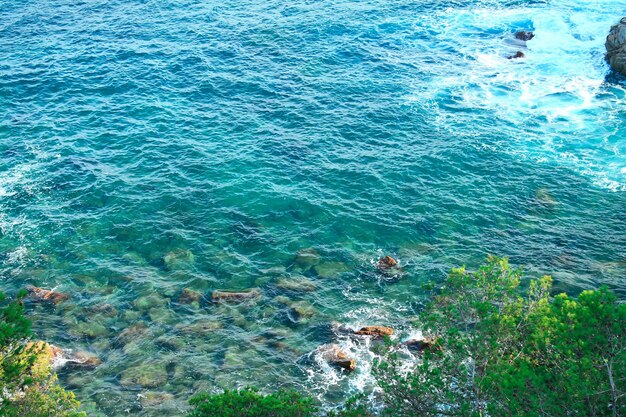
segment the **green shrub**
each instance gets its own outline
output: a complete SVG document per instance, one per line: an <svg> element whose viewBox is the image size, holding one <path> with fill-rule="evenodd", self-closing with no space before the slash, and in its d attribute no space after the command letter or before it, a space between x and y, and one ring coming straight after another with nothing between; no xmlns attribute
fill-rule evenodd
<svg viewBox="0 0 626 417"><path fill-rule="evenodd" d="M383 390L384 414L392 416L564 416L626 416L626 304L618 303L616 297L605 288L595 291L585 291L575 300L562 293L554 298L549 297L552 281L548 276L531 282L524 294L520 291L521 272L510 268L506 259L490 257L485 265L472 274L463 268L453 270L421 316L419 326L436 344L425 350L410 372L406 373L401 359L392 348L375 367L375 373Z"/></svg>
<svg viewBox="0 0 626 417"><path fill-rule="evenodd" d="M312 417L316 415L317 411L312 399L301 395L293 391L279 391L275 393L266 395L260 394L256 389L247 388L236 391L226 391L221 394L199 394L191 399L190 404L195 408L187 417Z"/></svg>
<svg viewBox="0 0 626 417"><path fill-rule="evenodd" d="M16 300L7 300L4 294L0 293L0 416L7 417L86 417L85 413L78 411L79 403L75 398L73 393L66 391L58 385L56 375L52 372L49 354L44 343L30 343L31 331L31 323L25 316L24 308L22 302L23 292L19 294Z"/></svg>

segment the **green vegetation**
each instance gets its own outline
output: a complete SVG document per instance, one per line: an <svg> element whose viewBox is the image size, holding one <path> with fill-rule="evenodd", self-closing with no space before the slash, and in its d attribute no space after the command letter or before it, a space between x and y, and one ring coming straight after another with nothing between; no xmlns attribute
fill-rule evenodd
<svg viewBox="0 0 626 417"><path fill-rule="evenodd" d="M412 345L420 350L412 357L399 345L387 340L379 346L383 359L375 362L374 373L382 390L379 399L382 412L372 413L363 397L347 401L343 410L328 413L327 417L420 416L461 416L465 417L534 416L626 416L626 304L619 303L615 295L605 288L594 291L584 291L576 298L561 294L551 297L552 281L548 276L531 282L522 288L520 271L511 269L506 259L492 257L475 272L455 268L437 290L415 324L424 333L424 341ZM20 295L17 300L9 301L0 293L0 416L51 417L84 417L85 413L78 411L79 404L72 394L59 386L50 365L52 352L50 345L30 342L30 323L25 317ZM249 388L220 394L200 394L191 399L192 410L187 417L311 417L322 415L313 399L291 391L281 391L266 395Z"/></svg>
<svg viewBox="0 0 626 417"><path fill-rule="evenodd" d="M249 388L237 391L226 391L221 394L210 395L206 394L200 394L191 399L190 404L196 408L187 417L316 417L317 410L311 399L292 391L279 391L273 394L265 395L260 394L255 390Z"/></svg>
<svg viewBox="0 0 626 417"><path fill-rule="evenodd" d="M400 355L392 351L375 369L382 390L386 415L403 416L626 416L626 303L619 304L615 296L605 288L595 291L583 291L576 300L562 294L550 298L551 278L545 277L531 283L522 295L520 288L520 272L511 269L505 259L489 258L486 264L473 274L462 268L453 270L438 293L423 313L418 325L433 343L409 373L403 371Z"/></svg>
<svg viewBox="0 0 626 417"><path fill-rule="evenodd" d="M66 391L58 385L56 376L51 370L51 347L43 343L28 343L31 336L30 322L24 315L24 308L20 299L26 294L20 293L17 300L10 301L5 298L4 294L0 293L0 415L8 417L46 417L50 416L65 417L86 417L85 413L78 411L79 403L71 392Z"/></svg>

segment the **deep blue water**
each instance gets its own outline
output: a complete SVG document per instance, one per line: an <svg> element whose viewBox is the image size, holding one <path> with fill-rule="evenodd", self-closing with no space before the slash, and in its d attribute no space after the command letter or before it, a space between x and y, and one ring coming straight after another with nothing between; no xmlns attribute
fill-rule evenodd
<svg viewBox="0 0 626 417"><path fill-rule="evenodd" d="M348 376L327 367L310 352L333 339L326 326L332 319L350 325L391 324L403 338L424 297L422 283L442 278L452 266L477 266L488 253L507 256L530 275L553 274L557 290L575 292L605 284L626 298L626 81L609 70L603 59L605 34L626 12L626 0L610 1L371 1L130 1L0 0L0 274L5 292L30 284L67 292L73 299L56 307L29 304L38 336L66 348L92 350L105 360L95 371L61 371L61 379L88 406L105 415L178 415L193 392L253 384L262 388L284 386L303 389L329 404L372 384L368 369L372 354L367 344L339 337L339 343L359 360L359 370ZM260 288L262 299L235 306L207 303L211 290ZM398 281L377 273L374 262L387 253L399 259L405 273ZM280 284L286 277L302 281L304 276L314 284L315 291L288 291ZM177 302L182 288L192 288L208 296L197 306ZM176 395L159 406L140 405L147 390ZM137 324L148 329L126 344L117 337L124 329ZM131 383L133 370L158 376L153 387ZM317 253L316 265L299 263L296 253L309 247ZM536 37L524 46L513 38L515 30L535 30ZM93 313L93 305L112 304L114 313ZM505 59L521 49L525 59Z"/></svg>

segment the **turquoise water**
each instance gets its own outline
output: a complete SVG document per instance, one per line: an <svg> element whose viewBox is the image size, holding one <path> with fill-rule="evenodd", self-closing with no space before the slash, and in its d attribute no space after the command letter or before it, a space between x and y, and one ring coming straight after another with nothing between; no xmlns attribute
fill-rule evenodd
<svg viewBox="0 0 626 417"><path fill-rule="evenodd" d="M407 337L407 324L424 302L423 282L441 279L452 266L477 266L488 253L506 255L530 275L553 274L558 289L573 292L606 284L626 298L626 81L610 72L603 60L603 41L610 26L626 13L626 1L567 0L554 4L538 1L322 1L318 2L246 1L0 1L0 271L5 292L30 284L69 293L72 299L55 307L29 303L38 336L65 348L91 350L104 360L95 370L60 370L60 378L86 405L104 415L178 416L193 392L246 385L299 387L331 406L348 394L373 387L368 365L373 355L368 342L334 335L328 326L333 319L349 326L388 324L396 327L400 338ZM360 363L356 372L347 376L327 366L313 353L319 345L336 341ZM239 306L210 303L212 290L260 288L262 298ZM374 262L387 253L399 259L404 274L392 279L377 272ZM206 295L198 305L177 302L183 287ZM284 278L304 279L311 281L303 291L285 289ZM513 32L534 29L536 37L523 46L515 42ZM156 405L144 401L151 392L166 393ZM505 59L523 49L526 59Z"/></svg>

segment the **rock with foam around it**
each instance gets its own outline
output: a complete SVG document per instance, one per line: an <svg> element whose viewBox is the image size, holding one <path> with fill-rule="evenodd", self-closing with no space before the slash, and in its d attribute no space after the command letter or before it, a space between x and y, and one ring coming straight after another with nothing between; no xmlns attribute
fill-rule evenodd
<svg viewBox="0 0 626 417"><path fill-rule="evenodd" d="M353 332L357 335L373 336L376 337L391 336L394 332L392 328L383 326L364 326L360 330Z"/></svg>
<svg viewBox="0 0 626 417"><path fill-rule="evenodd" d="M616 71L626 76L626 16L617 24L612 26L606 39L605 45L607 53L606 55L606 59L612 68Z"/></svg>
<svg viewBox="0 0 626 417"><path fill-rule="evenodd" d="M328 345L320 346L319 351L322 359L332 365L343 369L347 371L354 371L356 368L356 363L355 359L351 358L344 352L341 349L338 344L332 344Z"/></svg>

